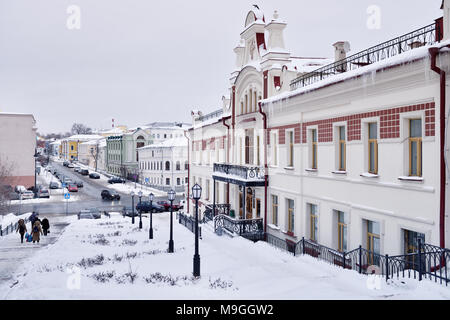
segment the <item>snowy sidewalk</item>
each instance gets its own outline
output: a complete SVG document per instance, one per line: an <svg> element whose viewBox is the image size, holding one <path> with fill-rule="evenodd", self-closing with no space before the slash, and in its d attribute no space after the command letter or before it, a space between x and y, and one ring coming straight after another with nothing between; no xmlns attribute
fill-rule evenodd
<svg viewBox="0 0 450 320"><path fill-rule="evenodd" d="M67 221L67 217L49 217L50 223L50 233L46 236L41 236L40 244L27 243L24 238L24 243L20 243L20 237L19 233L13 233L3 237L0 237L0 286L6 284L10 285L15 282L13 280L13 275L16 271L18 267L24 264L35 255L40 253L40 249L56 242L59 237L65 228L69 224ZM27 223L27 228L30 228L30 223Z"/></svg>

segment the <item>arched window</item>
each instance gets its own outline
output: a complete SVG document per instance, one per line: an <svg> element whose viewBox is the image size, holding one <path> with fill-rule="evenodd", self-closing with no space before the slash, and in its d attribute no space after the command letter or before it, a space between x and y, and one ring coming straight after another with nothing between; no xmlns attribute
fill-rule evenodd
<svg viewBox="0 0 450 320"><path fill-rule="evenodd" d="M167 161L165 163L165 170L168 171L170 170L170 163L171 162Z"/></svg>
<svg viewBox="0 0 450 320"><path fill-rule="evenodd" d="M181 168L180 161L177 161L176 164L176 169L177 171L181 170Z"/></svg>

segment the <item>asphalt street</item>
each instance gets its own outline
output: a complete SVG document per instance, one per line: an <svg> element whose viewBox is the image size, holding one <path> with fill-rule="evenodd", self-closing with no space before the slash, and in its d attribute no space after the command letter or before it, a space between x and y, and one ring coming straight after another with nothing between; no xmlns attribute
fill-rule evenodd
<svg viewBox="0 0 450 320"><path fill-rule="evenodd" d="M65 167L60 162L51 162L50 165L66 176L75 181L83 181L83 187L77 192L71 193L72 200L68 201L64 200L64 196L61 189L57 190L49 190L51 195L49 200L42 201L28 200L23 200L21 204L15 204L11 206L9 211L16 214L35 211L41 214L77 214L81 209L97 208L101 211L112 211L132 206L132 199L130 195L119 192L121 196L120 201L114 201L102 200L101 195L101 191L107 189L110 185L103 179L90 179L89 176L83 176L72 169ZM38 178L38 184L48 185L42 175L52 175L48 172L43 172ZM167 200L167 197L156 196L154 201ZM179 202L183 197L177 196L175 203ZM139 198L135 196L135 206ZM58 181L56 177L52 177L54 181ZM143 200L147 200L146 196ZM47 176L47 179L51 178Z"/></svg>

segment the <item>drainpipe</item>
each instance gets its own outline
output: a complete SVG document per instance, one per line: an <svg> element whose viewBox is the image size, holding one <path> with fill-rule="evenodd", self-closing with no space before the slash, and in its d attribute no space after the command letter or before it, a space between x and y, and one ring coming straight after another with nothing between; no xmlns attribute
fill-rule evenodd
<svg viewBox="0 0 450 320"><path fill-rule="evenodd" d="M265 197L264 201L265 205L264 216L264 233L266 233L267 229L267 201L268 181L268 174L267 153L267 115L262 110L262 106L261 102L258 102L259 108L259 112L263 117L263 124L264 134L265 136L263 140L264 142L264 160L265 180Z"/></svg>
<svg viewBox="0 0 450 320"><path fill-rule="evenodd" d="M188 131L184 131L184 135L186 138L188 142L188 147L187 145L188 153L188 182L187 193L187 197L185 201L185 205L187 206L187 212L189 215L189 210L190 204L189 200L190 182L190 152L189 143L189 139L186 135L186 132Z"/></svg>
<svg viewBox="0 0 450 320"><path fill-rule="evenodd" d="M229 133L230 125L226 124L225 121L230 119L232 117L230 116L226 117L223 117L222 120L223 125L227 127L227 142L226 161L228 165L229 163L230 143L230 137ZM229 192L230 186L228 182L227 185L227 196L226 203L229 204Z"/></svg>
<svg viewBox="0 0 450 320"><path fill-rule="evenodd" d="M431 69L435 72L440 75L440 143L440 188L440 246L445 249L445 203L446 183L445 146L445 113L446 91L446 75L445 71L439 68L436 64L436 60L437 55L442 48L430 48L429 52L431 56Z"/></svg>

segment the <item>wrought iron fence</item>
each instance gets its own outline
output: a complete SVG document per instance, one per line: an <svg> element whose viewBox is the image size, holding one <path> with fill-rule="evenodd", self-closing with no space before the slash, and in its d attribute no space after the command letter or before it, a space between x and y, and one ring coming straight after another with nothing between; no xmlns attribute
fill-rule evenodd
<svg viewBox="0 0 450 320"><path fill-rule="evenodd" d="M265 172L263 167L251 167L236 165L223 164L219 163L214 163L213 170L214 172L223 173L229 175L233 175L245 179L264 179L264 174Z"/></svg>
<svg viewBox="0 0 450 320"><path fill-rule="evenodd" d="M265 233L260 239L275 247L294 255L294 256L306 254L340 267L351 270L354 270L362 274L376 274L384 276L386 280L396 278L412 278L420 280L424 278L447 285L450 283L450 274L447 267L450 262L450 250L427 244L421 244L419 240L419 247L416 253L394 256L384 255L364 249L360 246L352 251L346 252L342 252L319 244L304 238L297 242L293 242L288 240L279 238L271 234Z"/></svg>
<svg viewBox="0 0 450 320"><path fill-rule="evenodd" d="M235 219L229 216L222 214L220 214L214 217L214 230L216 231L220 228L225 229L232 233L248 238L255 238L259 234L263 234L263 218L253 219Z"/></svg>
<svg viewBox="0 0 450 320"><path fill-rule="evenodd" d="M440 35L440 28L436 28L436 23L432 24L396 38L377 45L348 57L347 58L325 66L297 78L292 81L290 85L292 90L310 85L314 83L327 78L331 76L362 67L394 56L413 49L419 46L434 44L442 39L442 35Z"/></svg>
<svg viewBox="0 0 450 320"><path fill-rule="evenodd" d="M13 224L14 223L11 223L5 226L1 225L0 226L0 236L5 236L11 233L14 233L17 229L18 225L18 221ZM27 216L24 220L25 224L29 221Z"/></svg>
<svg viewBox="0 0 450 320"><path fill-rule="evenodd" d="M192 217L184 214L183 212L177 212L177 218L180 224L184 225L186 228L195 234L195 218ZM199 234L199 238L202 239L201 225L200 227L199 225L198 230Z"/></svg>

